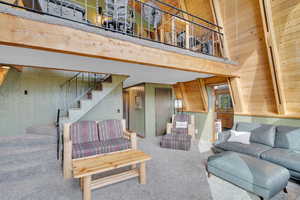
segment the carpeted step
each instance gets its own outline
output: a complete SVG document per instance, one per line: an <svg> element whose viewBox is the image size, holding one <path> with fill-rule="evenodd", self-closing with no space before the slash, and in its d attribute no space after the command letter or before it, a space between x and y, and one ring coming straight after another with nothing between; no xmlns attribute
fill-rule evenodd
<svg viewBox="0 0 300 200"><path fill-rule="evenodd" d="M7 165L16 165L30 162L35 161L46 162L50 160L55 160L56 158L56 149L52 147L50 149L50 147L42 151L41 149L37 151L26 152L14 154L4 155L0 156L0 166Z"/></svg>
<svg viewBox="0 0 300 200"><path fill-rule="evenodd" d="M56 144L51 144L47 145L35 145L31 147L25 146L16 146L2 147L0 144L0 160L2 156L8 156L8 155L12 156L20 154L33 152L42 151L47 151L51 150L56 149Z"/></svg>
<svg viewBox="0 0 300 200"><path fill-rule="evenodd" d="M38 125L30 127L26 129L26 134L44 135L55 136L57 132L56 126L53 124L49 125Z"/></svg>
<svg viewBox="0 0 300 200"><path fill-rule="evenodd" d="M26 178L13 181L6 182L0 183L0 188L1 200L61 200L71 200L81 199L81 192L79 188L79 184L78 180L70 179L64 181L61 171L57 171L55 172L49 172L32 176ZM67 192L71 187L72 193Z"/></svg>
<svg viewBox="0 0 300 200"><path fill-rule="evenodd" d="M61 171L60 164L60 162L51 159L51 160L43 162L38 161L34 161L16 165L14 164L5 165L1 165L0 172L0 183L12 181L21 180L27 178L29 178L35 175L53 172Z"/></svg>
<svg viewBox="0 0 300 200"><path fill-rule="evenodd" d="M34 146L39 146L52 144L56 144L56 137L50 136L41 136L35 135L37 136L28 135L27 136L11 137L1 137L0 144L0 150L3 148L9 147L13 147L17 148L21 147L25 148L27 147L31 148Z"/></svg>

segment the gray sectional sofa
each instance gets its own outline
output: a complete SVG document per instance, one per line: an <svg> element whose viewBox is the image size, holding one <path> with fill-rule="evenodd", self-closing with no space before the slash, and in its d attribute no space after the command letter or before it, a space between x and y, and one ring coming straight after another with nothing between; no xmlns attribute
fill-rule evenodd
<svg viewBox="0 0 300 200"><path fill-rule="evenodd" d="M270 125L266 124L252 123L239 122L234 125L233 130L240 131L244 131L251 132L250 140L250 144L244 144L236 142L230 142L226 141L230 138L230 131L225 131L219 134L218 141L214 143L212 150L216 153L219 153L225 151L231 151L249 155L284 167L288 169L292 178L299 181L300 179L300 127L278 126Z"/></svg>

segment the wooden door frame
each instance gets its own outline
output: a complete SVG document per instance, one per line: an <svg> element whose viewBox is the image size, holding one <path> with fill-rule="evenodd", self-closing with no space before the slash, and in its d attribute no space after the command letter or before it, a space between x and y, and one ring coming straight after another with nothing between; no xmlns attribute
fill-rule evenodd
<svg viewBox="0 0 300 200"><path fill-rule="evenodd" d="M144 109L143 107L144 111L144 136L142 136L138 134L136 135L141 138L145 138L146 136L146 84L144 83L138 83L140 84L131 85L133 86L126 87L122 89L122 94L123 96L123 92L127 90L128 89L139 86L143 86L144 88ZM130 117L130 113L128 113L128 121L126 122L129 130L130 132L130 125L129 127L130 123L129 124ZM128 110L130 110L130 98L129 96L128 106ZM122 97L123 99L125 98L123 97Z"/></svg>
<svg viewBox="0 0 300 200"><path fill-rule="evenodd" d="M160 136L162 135L158 135L157 132L157 119L156 114L157 116L156 107L156 103L157 89L162 89L170 91L170 105L172 109L172 88L162 87L155 87L154 97L155 101L155 136L158 137L156 136ZM171 116L172 118L172 113Z"/></svg>

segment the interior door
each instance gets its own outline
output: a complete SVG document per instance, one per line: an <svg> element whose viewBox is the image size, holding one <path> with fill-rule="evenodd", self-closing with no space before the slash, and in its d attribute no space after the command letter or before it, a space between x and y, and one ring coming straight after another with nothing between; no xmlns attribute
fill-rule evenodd
<svg viewBox="0 0 300 200"><path fill-rule="evenodd" d="M156 88L155 91L155 110L156 132L156 136L160 136L165 134L166 132L166 124L171 121L170 120L172 116L172 90L169 88Z"/></svg>

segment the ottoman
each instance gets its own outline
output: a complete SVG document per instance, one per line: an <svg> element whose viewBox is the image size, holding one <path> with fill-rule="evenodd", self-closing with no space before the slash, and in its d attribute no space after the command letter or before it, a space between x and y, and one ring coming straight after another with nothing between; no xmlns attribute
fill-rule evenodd
<svg viewBox="0 0 300 200"><path fill-rule="evenodd" d="M191 135L183 134L167 134L163 136L162 137L160 142L160 146L164 148L168 148L172 149L183 150L187 151L190 150L191 144Z"/></svg>
<svg viewBox="0 0 300 200"><path fill-rule="evenodd" d="M263 160L257 159L253 157L246 155L233 152L227 151L209 157L207 163L207 168L208 174L212 174L231 183L257 195L262 199L269 199L276 195L282 190L287 193L286 187L288 183L290 176L289 171L285 168Z"/></svg>

